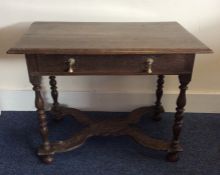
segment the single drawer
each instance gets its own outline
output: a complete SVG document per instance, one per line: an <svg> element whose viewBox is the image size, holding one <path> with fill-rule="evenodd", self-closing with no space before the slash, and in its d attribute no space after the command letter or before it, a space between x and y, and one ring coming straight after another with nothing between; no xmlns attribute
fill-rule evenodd
<svg viewBox="0 0 220 175"><path fill-rule="evenodd" d="M27 60L28 66L31 66L30 73L34 74L47 75L143 75L150 74L154 75L163 74L180 74L191 73L193 68L194 56L193 54L165 54L163 55L103 55L84 55L86 56L78 55L27 55Z"/></svg>

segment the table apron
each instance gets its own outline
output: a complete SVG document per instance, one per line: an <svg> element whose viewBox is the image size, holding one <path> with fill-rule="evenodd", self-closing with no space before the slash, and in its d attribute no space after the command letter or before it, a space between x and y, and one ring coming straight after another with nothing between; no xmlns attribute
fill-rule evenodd
<svg viewBox="0 0 220 175"><path fill-rule="evenodd" d="M35 76L60 75L66 76L89 75L162 75L171 75L190 74L192 73L195 55L193 54L168 54L146 55L106 55L102 56L98 55L58 55L26 55L26 59L29 72L29 75ZM74 59L73 72L68 72L69 63L69 59ZM149 66L148 61L149 59L154 60L150 67L152 72L149 72Z"/></svg>

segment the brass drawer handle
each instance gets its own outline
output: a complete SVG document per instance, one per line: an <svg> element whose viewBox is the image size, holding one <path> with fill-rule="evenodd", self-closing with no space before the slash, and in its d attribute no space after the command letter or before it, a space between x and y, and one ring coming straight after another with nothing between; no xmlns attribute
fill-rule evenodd
<svg viewBox="0 0 220 175"><path fill-rule="evenodd" d="M73 73L74 71L74 65L76 62L77 61L73 58L69 58L67 62L68 62L68 73Z"/></svg>
<svg viewBox="0 0 220 175"><path fill-rule="evenodd" d="M152 68L152 64L154 63L154 59L152 58L148 58L146 61L146 71L148 74L152 74L153 73Z"/></svg>

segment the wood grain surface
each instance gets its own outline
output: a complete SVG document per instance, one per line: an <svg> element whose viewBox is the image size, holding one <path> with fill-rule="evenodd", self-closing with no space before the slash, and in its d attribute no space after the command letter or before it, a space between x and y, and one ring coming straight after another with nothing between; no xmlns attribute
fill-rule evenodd
<svg viewBox="0 0 220 175"><path fill-rule="evenodd" d="M140 22L126 23L128 22L117 23L113 22L109 23L68 22L35 22L30 27L26 34L21 38L13 48L9 49L8 53L13 54L76 54L80 55L103 54L145 54L188 53L208 53L212 52L211 50L176 22Z"/></svg>

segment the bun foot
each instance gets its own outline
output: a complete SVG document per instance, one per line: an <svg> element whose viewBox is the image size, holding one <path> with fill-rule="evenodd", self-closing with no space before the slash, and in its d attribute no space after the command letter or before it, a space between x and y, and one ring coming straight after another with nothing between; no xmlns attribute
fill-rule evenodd
<svg viewBox="0 0 220 175"><path fill-rule="evenodd" d="M178 153L168 153L166 157L167 161L172 162L177 162L179 160Z"/></svg>
<svg viewBox="0 0 220 175"><path fill-rule="evenodd" d="M51 164L52 163L54 159L53 159L52 155L47 155L49 156L41 156L42 161L46 164Z"/></svg>

